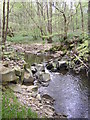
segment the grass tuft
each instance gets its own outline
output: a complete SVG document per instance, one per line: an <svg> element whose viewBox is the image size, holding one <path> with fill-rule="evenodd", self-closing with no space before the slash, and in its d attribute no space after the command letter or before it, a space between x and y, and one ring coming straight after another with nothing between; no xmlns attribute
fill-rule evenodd
<svg viewBox="0 0 90 120"><path fill-rule="evenodd" d="M30 108L27 109L26 107L21 105L18 101L16 97L11 90L7 90L3 92L2 108L2 119L7 118L7 119L18 118L18 119L21 118L37 118L38 116L37 117L37 113L33 112Z"/></svg>

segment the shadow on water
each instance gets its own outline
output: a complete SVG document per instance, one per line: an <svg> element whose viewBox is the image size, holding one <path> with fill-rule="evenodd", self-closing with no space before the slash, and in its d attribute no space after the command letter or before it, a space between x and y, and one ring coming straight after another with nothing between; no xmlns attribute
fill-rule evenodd
<svg viewBox="0 0 90 120"><path fill-rule="evenodd" d="M80 75L74 75L76 74L69 72L63 71L59 73L53 73L49 72L51 77L51 80L48 87L40 87L39 91L41 95L42 94L46 93L48 94L55 99L55 101L54 106L57 113L61 113L67 115L69 119L70 118L88 118L88 80L86 76L84 74ZM49 57L47 57L43 55L43 56L30 55L26 57L26 60L30 65L34 63L38 63L43 62L49 59Z"/></svg>

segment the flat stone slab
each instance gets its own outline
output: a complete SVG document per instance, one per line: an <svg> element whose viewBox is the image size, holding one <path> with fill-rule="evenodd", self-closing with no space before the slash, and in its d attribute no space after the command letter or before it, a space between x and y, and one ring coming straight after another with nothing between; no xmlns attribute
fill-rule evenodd
<svg viewBox="0 0 90 120"><path fill-rule="evenodd" d="M18 78L15 74L15 70L14 69L5 67L1 64L0 65L0 77L1 75L0 79L1 77L0 81L3 83L4 82L17 81L19 80L19 76Z"/></svg>
<svg viewBox="0 0 90 120"><path fill-rule="evenodd" d="M20 85L18 84L11 84L10 83L9 88L15 92L22 93L22 90Z"/></svg>

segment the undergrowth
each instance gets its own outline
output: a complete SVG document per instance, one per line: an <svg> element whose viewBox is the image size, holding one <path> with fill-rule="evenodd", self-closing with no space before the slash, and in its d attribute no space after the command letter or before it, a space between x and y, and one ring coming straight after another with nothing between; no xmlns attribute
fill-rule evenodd
<svg viewBox="0 0 90 120"><path fill-rule="evenodd" d="M16 97L11 90L5 90L3 93L2 108L2 117L3 119L6 118L11 120L13 118L19 118L17 119L22 118L37 118L38 117L36 113L31 110L31 108L28 108L28 109L24 106L21 105L18 101Z"/></svg>

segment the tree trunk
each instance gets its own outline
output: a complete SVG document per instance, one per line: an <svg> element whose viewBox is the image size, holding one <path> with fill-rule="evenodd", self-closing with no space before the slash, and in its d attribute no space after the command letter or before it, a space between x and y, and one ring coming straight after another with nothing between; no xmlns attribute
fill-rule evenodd
<svg viewBox="0 0 90 120"><path fill-rule="evenodd" d="M81 18L82 28L82 32L84 32L84 22L83 11L81 2L79 2L80 6L81 14Z"/></svg>
<svg viewBox="0 0 90 120"><path fill-rule="evenodd" d="M88 5L88 35L90 38L90 0L89 0Z"/></svg>
<svg viewBox="0 0 90 120"><path fill-rule="evenodd" d="M7 5L7 15L6 28L5 37L5 41L6 43L7 35L8 28L9 16L9 0L8 0Z"/></svg>
<svg viewBox="0 0 90 120"><path fill-rule="evenodd" d="M36 4L37 2L37 14L39 17L40 19L40 8L38 2L38 0L37 0Z"/></svg>
<svg viewBox="0 0 90 120"><path fill-rule="evenodd" d="M73 32L74 32L74 22L72 18L73 12L73 2L71 2L71 24Z"/></svg>
<svg viewBox="0 0 90 120"><path fill-rule="evenodd" d="M64 40L68 39L67 38L67 23L66 22L68 21L64 20L64 24L65 22L64 27Z"/></svg>
<svg viewBox="0 0 90 120"><path fill-rule="evenodd" d="M65 14L66 8L66 2L62 3L64 4L64 10L63 14L64 20L64 40L67 39L67 19Z"/></svg>
<svg viewBox="0 0 90 120"><path fill-rule="evenodd" d="M64 22L64 40L68 39L67 38L67 30L68 32L67 24L67 20L65 14L63 12Z"/></svg>
<svg viewBox="0 0 90 120"><path fill-rule="evenodd" d="M43 2L41 2L41 14L43 17Z"/></svg>
<svg viewBox="0 0 90 120"><path fill-rule="evenodd" d="M49 7L48 7L48 3L46 4L46 7L47 7L47 19L48 19L48 23L47 23L47 29L50 36L52 34L52 3L51 2L49 3ZM52 43L52 37L48 37L48 39L47 39L48 43ZM51 13L49 14L49 13ZM48 9L49 8L49 9Z"/></svg>
<svg viewBox="0 0 90 120"><path fill-rule="evenodd" d="M48 20L47 25L47 29L49 33L49 16L48 7L48 3L46 3L47 13L47 22Z"/></svg>
<svg viewBox="0 0 90 120"><path fill-rule="evenodd" d="M3 2L3 22L2 35L2 43L5 44L5 0Z"/></svg>
<svg viewBox="0 0 90 120"><path fill-rule="evenodd" d="M77 29L77 7L76 9L76 31Z"/></svg>
<svg viewBox="0 0 90 120"><path fill-rule="evenodd" d="M50 10L50 14L49 27L49 32L51 36L52 34L52 2L49 3ZM49 37L49 43L52 43L52 37Z"/></svg>
<svg viewBox="0 0 90 120"><path fill-rule="evenodd" d="M40 26L40 30L42 38L42 40L44 40L43 35L44 35L42 25L43 27L42 22L43 22L41 18L41 15L43 16L43 5L42 7L43 3L41 5L38 1L38 0L37 1L37 14L39 17ZM40 8L41 8L41 9L40 10ZM40 14L40 13L41 13L41 14Z"/></svg>

